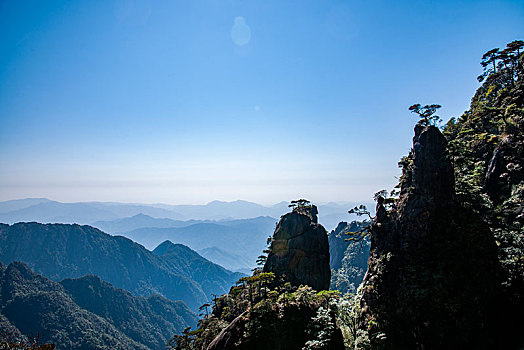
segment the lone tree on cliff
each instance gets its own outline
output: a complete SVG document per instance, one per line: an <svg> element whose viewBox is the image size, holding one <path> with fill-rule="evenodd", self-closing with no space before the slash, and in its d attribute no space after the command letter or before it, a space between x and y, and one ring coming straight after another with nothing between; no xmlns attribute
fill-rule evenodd
<svg viewBox="0 0 524 350"><path fill-rule="evenodd" d="M418 114L420 118L419 123L420 125L427 126L431 125L435 126L442 121L438 115L434 115L437 109L441 108L441 105L436 104L421 106L421 104L415 104L409 107L409 109L412 112Z"/></svg>
<svg viewBox="0 0 524 350"><path fill-rule="evenodd" d="M310 207L310 201L309 201L305 199L300 199L296 200L292 200L290 205L287 206L293 209L293 210L297 208L298 209L306 208Z"/></svg>

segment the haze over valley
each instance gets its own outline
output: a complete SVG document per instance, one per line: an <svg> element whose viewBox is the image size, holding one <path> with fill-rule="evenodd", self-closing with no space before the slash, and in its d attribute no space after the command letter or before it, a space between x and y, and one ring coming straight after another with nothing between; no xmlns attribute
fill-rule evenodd
<svg viewBox="0 0 524 350"><path fill-rule="evenodd" d="M299 350L524 349L524 12L523 0L403 1L357 0L112 0L106 1L0 0L0 257L0 349L37 350Z"/></svg>

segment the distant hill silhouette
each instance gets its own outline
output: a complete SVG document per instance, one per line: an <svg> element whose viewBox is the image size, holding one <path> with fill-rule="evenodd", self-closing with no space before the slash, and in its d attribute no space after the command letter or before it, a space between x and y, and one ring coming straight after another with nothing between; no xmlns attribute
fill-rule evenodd
<svg viewBox="0 0 524 350"><path fill-rule="evenodd" d="M52 201L47 201L4 213L0 213L0 222L12 224L13 223L27 221L34 221L44 223L73 223L86 224L96 220L112 220L118 217L109 211L97 208L85 203L63 203Z"/></svg>
<svg viewBox="0 0 524 350"><path fill-rule="evenodd" d="M99 202L63 203L42 198L33 198L0 202L0 222L11 224L18 222L65 223L72 223L93 225L102 229L107 229L109 233L125 232L142 227L170 227L157 222L150 226L138 226L122 228L118 228L118 222L113 226L107 222L132 217L141 214L160 219L169 219L177 221L197 220L202 221L218 221L253 218L263 216L278 218L287 212L289 203L284 201L270 206L266 206L242 200L229 202L219 201L213 201L204 205L182 205ZM329 203L319 206L319 222L329 229L335 228L339 221L348 219L347 210L360 203ZM129 221L138 221L140 217ZM178 223L173 227L179 227Z"/></svg>
<svg viewBox="0 0 524 350"><path fill-rule="evenodd" d="M49 202L50 202L50 200L45 198L28 198L24 199L21 199L11 200L0 202L0 213L5 213L25 208L42 203Z"/></svg>
<svg viewBox="0 0 524 350"><path fill-rule="evenodd" d="M164 241L168 240L174 243L180 243L188 246L192 249L197 250L213 247L215 247L225 250L233 251L252 264L251 267L255 267L257 258L265 247L267 239L274 229L276 223L276 219L269 217L260 217L252 219L237 220L213 223L201 223L179 228L144 228L124 233L122 235L142 244L149 249L152 249Z"/></svg>
<svg viewBox="0 0 524 350"><path fill-rule="evenodd" d="M134 216L108 221L99 221L95 222L90 225L110 234L115 234L127 232L142 228L166 228L183 227L203 222L199 220L190 220L186 221L174 220L166 218L155 218L141 213Z"/></svg>
<svg viewBox="0 0 524 350"><path fill-rule="evenodd" d="M206 248L197 251L200 255L209 260L220 265L229 270L242 272L247 274L251 274L251 268L253 268L253 262L235 253L230 252L219 248L214 246L212 247Z"/></svg>

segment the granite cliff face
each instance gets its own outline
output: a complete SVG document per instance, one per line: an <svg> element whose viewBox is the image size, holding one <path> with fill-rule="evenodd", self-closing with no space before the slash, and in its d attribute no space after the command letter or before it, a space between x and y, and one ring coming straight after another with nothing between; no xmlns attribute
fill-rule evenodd
<svg viewBox="0 0 524 350"><path fill-rule="evenodd" d="M348 246L350 242L346 238L345 232L350 228L347 222L340 222L334 230L330 232L328 237L330 258L330 265L331 269L339 269L342 264L342 260L344 257L344 253Z"/></svg>
<svg viewBox="0 0 524 350"><path fill-rule="evenodd" d="M497 294L498 276L499 272L496 245L488 227L475 213L463 208L454 200L455 195L453 169L447 151L447 141L436 127L416 125L412 151L405 162L401 182L401 194L395 209L388 212L379 198L377 213L372 225L371 251L361 293L359 327L361 337L356 347L378 349L425 349L490 348L489 321L491 306Z"/></svg>
<svg viewBox="0 0 524 350"><path fill-rule="evenodd" d="M359 232L367 223L354 221L350 223L344 222L340 222L336 229L330 232L328 237L330 256L331 278L330 289L339 291L344 294L348 293L355 294L365 275L367 268L367 262L369 257L370 241L368 237L358 242L348 240L348 232Z"/></svg>
<svg viewBox="0 0 524 350"><path fill-rule="evenodd" d="M317 223L317 209L314 205L307 208L297 208L282 217L277 226L273 236L269 254L263 269L264 272L274 272L278 280L282 278L294 286L307 285L318 291L329 289L331 275L329 263L329 249L327 233L323 226Z"/></svg>

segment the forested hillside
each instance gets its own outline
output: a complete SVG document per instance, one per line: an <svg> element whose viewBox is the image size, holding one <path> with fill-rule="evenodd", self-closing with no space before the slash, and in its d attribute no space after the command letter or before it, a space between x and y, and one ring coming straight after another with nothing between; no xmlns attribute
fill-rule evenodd
<svg viewBox="0 0 524 350"><path fill-rule="evenodd" d="M172 334L196 323L196 316L182 301L171 301L159 295L151 296L147 298L134 296L125 290L119 289L93 275L83 277L79 279L67 279L57 283L31 271L24 263L13 262L7 268L2 267L0 273L0 319L1 325L0 342L13 341L33 341L33 337L38 337L39 343L54 343L58 349L82 348L113 349L163 349Z"/></svg>
<svg viewBox="0 0 524 350"><path fill-rule="evenodd" d="M133 340L120 331L110 322L82 308L75 303L72 298L61 285L33 272L24 263L16 262L11 264L0 272L0 307L3 323L8 323L17 330L10 327L1 331L13 331L23 340L23 336L32 337L38 336L41 343L55 343L58 349L84 348L89 349L147 349L146 346Z"/></svg>
<svg viewBox="0 0 524 350"><path fill-rule="evenodd" d="M183 271L193 280L199 284L209 300L213 299L213 296L225 294L236 281L244 275L241 273L229 271L222 267L207 260L191 249L181 244L174 244L169 241L165 241L152 251L153 253L162 257L164 261L171 266L174 270Z"/></svg>
<svg viewBox="0 0 524 350"><path fill-rule="evenodd" d="M450 154L453 160L456 180L457 199L466 206L479 213L489 226L497 241L500 262L504 271L502 284L507 297L521 306L524 295L524 54L524 41L510 42L504 50L494 49L485 54L482 61L484 72L477 78L483 83L472 99L470 109L456 120L452 119L444 126L443 133L449 141Z"/></svg>
<svg viewBox="0 0 524 350"><path fill-rule="evenodd" d="M237 276L202 258L193 260L195 267L191 262L182 261L183 257L173 256L168 260L147 250L142 246L126 238L111 236L89 226L57 224L20 223L12 225L0 225L0 259L7 264L13 261L23 261L38 273L56 281L68 278L76 278L93 273L116 287L126 289L136 295L145 296L160 294L172 300L183 300L193 311L208 301L208 296L212 294L220 294L231 285ZM215 269L223 272L223 277L207 274L205 293L202 286L192 278L206 273L206 269Z"/></svg>
<svg viewBox="0 0 524 350"><path fill-rule="evenodd" d="M113 287L110 283L104 281L92 274L78 279L65 279L60 283L78 306L108 321L121 332L131 339L151 349L164 349L167 342L173 333L180 332L188 326L195 326L198 317L181 301L172 301L159 295L154 295L147 297L134 296L127 291Z"/></svg>
<svg viewBox="0 0 524 350"><path fill-rule="evenodd" d="M501 331L509 341L524 328L522 316L524 312L524 41L513 41L503 49L494 49L487 52L482 59L483 73L478 78L483 84L476 92L471 102L471 108L456 120L452 119L444 126L443 133L449 141L450 154L453 160L456 182L457 199L465 206L477 212L488 225L495 238L498 249L498 255L502 270L501 279L502 297L500 307L504 314ZM524 341L521 335L517 343L523 345Z"/></svg>

